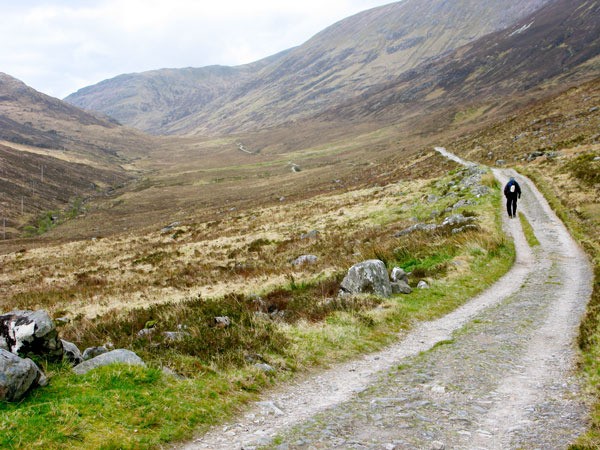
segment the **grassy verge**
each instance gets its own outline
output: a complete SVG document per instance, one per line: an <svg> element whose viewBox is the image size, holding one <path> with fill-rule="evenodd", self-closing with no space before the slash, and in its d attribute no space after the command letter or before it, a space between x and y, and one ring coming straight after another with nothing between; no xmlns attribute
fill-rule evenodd
<svg viewBox="0 0 600 450"><path fill-rule="evenodd" d="M521 212L519 212L519 217L524 234L527 242L531 248L541 245L539 241L535 235L533 228L527 219L525 215Z"/></svg>
<svg viewBox="0 0 600 450"><path fill-rule="evenodd" d="M514 247L501 236L500 217L500 197L497 189L469 212L480 218L486 227L455 234L444 228L434 233L418 232L406 238L392 238L384 229L381 239L370 238L358 246L362 258L379 257L389 267L398 266L413 270L412 283L426 277L431 288L414 290L412 294L383 299L366 295L341 301L335 297L341 277L336 275L306 283L294 282L258 296L232 295L217 299L194 298L182 303L159 305L122 312L114 311L94 320L82 319L61 332L79 343L92 344L108 337L116 346L134 349L149 365L148 369L115 366L97 370L81 377L73 375L67 366L44 365L45 372L51 376L50 385L34 392L19 404L0 404L0 448L120 448L159 448L167 443L190 438L193 434L230 417L265 388L288 379L300 371L349 359L363 353L379 349L398 339L398 333L409 329L417 321L430 320L444 315L487 287L508 270L514 259ZM223 327L214 323L217 316L229 316L232 325ZM165 366L181 375L183 379L162 374ZM268 363L276 371L264 372L256 363ZM176 330L180 333L174 340L163 333ZM139 336L138 331L145 328L151 331ZM431 209L441 206L432 201ZM421 211L424 217L432 212Z"/></svg>
<svg viewBox="0 0 600 450"><path fill-rule="evenodd" d="M115 366L94 371L83 377L74 376L67 367L45 367L53 375L49 387L37 390L19 405L0 404L0 448L151 448L166 443L191 437L194 431L226 419L265 387L288 378L297 370L344 360L361 353L377 350L397 339L397 332L409 329L415 320L430 320L449 312L486 287L507 271L512 262L514 248L503 242L473 263L473 273L453 280L434 282L429 290L416 290L410 295L381 301L377 309L358 309L351 311L336 311L323 322L313 322L306 320L279 326L286 337L281 347L263 353L262 358L279 369L276 375L265 374L251 365L221 368L214 364L206 365L199 359L180 353L177 358L172 352L169 357L191 377L183 381L163 375L155 358L154 368L146 369ZM190 373L194 364L196 369L194 374Z"/></svg>

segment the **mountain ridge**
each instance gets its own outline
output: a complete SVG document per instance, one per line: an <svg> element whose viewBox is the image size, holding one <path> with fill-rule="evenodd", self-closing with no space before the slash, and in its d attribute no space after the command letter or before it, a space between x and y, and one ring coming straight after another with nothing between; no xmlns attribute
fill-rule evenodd
<svg viewBox="0 0 600 450"><path fill-rule="evenodd" d="M454 115L466 106L492 108L504 104L523 102L529 95L533 98L544 95L544 89L565 89L570 85L598 77L600 71L600 4L591 0L555 0L516 23L511 28L492 33L447 54L430 60L417 67L399 75L395 81L379 85L369 92L346 101L317 116L315 120L374 120L392 123L410 115L411 111L435 111L440 116L445 115L446 125L450 125Z"/></svg>
<svg viewBox="0 0 600 450"><path fill-rule="evenodd" d="M325 29L301 45L250 65L251 72L237 78L229 87L238 84L234 90L226 89L222 95L213 95L207 103L189 101L199 94L195 91L180 105L160 110L164 104L155 96L142 101L128 101L128 86L111 84L113 92L104 92L102 83L70 95L64 99L80 107L97 110L111 115L124 123L132 125L148 122L145 118L148 105L153 105L153 116L159 109L162 119L153 118L143 129L156 134L217 134L256 130L262 128L275 126L289 120L298 120L328 108L351 95L367 91L377 84L395 79L398 74L414 67L426 59L456 48L488 33L507 26L551 0L530 0L522 2L502 0L486 6L475 0L456 0L451 2L439 0L405 0L365 11L345 19ZM147 89L146 73L136 74L138 90ZM110 107L100 106L97 97L115 98Z"/></svg>

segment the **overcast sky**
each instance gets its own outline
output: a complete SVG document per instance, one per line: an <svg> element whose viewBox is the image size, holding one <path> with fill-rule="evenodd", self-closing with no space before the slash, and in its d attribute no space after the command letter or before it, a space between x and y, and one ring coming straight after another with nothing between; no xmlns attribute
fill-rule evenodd
<svg viewBox="0 0 600 450"><path fill-rule="evenodd" d="M233 65L249 63L302 43L326 27L357 12L388 3L393 0L0 0L0 71L15 77L41 92L61 98L81 88L120 74L163 68L198 67L216 64Z"/></svg>

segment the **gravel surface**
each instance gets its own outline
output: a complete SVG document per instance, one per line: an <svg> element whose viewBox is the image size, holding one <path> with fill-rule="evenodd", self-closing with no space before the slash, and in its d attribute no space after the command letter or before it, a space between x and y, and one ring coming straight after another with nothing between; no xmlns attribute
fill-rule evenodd
<svg viewBox="0 0 600 450"><path fill-rule="evenodd" d="M541 245L532 250L525 241L518 219L505 219L505 230L515 241L517 260L510 272L484 293L441 319L421 324L399 342L385 350L333 368L273 391L235 422L212 430L183 449L325 449L557 449L564 448L586 429L588 413L575 372L577 353L575 343L578 327L591 293L592 273L587 259L530 180L509 170L493 170L501 185L515 175L523 191L519 206L530 222ZM468 164L441 149L436 149L452 159Z"/></svg>

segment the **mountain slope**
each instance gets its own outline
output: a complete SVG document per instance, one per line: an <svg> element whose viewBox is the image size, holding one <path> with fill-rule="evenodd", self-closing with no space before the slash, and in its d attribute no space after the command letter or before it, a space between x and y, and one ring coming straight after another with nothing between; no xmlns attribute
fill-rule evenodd
<svg viewBox="0 0 600 450"><path fill-rule="evenodd" d="M109 119L96 116L66 103L38 92L11 76L0 73L0 194L0 212L3 226L6 218L7 237L14 237L25 224L30 223L49 211L64 208L77 197L82 199L99 194L132 178L133 174L124 169L122 165L130 160L149 151L154 146L152 139L138 131L126 128Z"/></svg>
<svg viewBox="0 0 600 450"><path fill-rule="evenodd" d="M22 82L4 73L0 73L0 135L0 139L16 143L58 150L68 150L86 153L97 159L118 160L123 156L143 152L143 147L149 145L148 137L137 131L123 127L113 119L86 112L65 102L41 93L29 87Z"/></svg>
<svg viewBox="0 0 600 450"><path fill-rule="evenodd" d="M438 128L472 117L478 119L484 111L544 95L544 89L561 90L572 84L598 77L600 73L600 4L593 0L557 0L525 18L508 29L493 33L437 59L433 59L401 75L394 81L378 87L360 97L356 97L318 117L319 120L374 121L392 123L413 115L436 115L439 120L434 126Z"/></svg>
<svg viewBox="0 0 600 450"><path fill-rule="evenodd" d="M230 92L235 90L252 78L266 65L283 55L282 53L255 63L236 67L214 66L199 68L165 69L156 70L135 74L124 74L89 87L84 88L69 96L64 100L77 106L90 110L99 111L112 117L127 125L151 132L158 132L167 124L173 122L198 110Z"/></svg>
<svg viewBox="0 0 600 450"><path fill-rule="evenodd" d="M341 21L318 34L301 46L251 65L234 68L187 69L151 72L120 77L86 88L64 99L78 106L103 112L123 122L156 133L192 134L233 132L254 130L309 116L381 83L395 79L399 74L416 66L428 58L461 46L493 31L504 28L539 8L550 0L501 0L493 2L482 2L478 0L405 0L361 13ZM204 80L193 79L197 75Z"/></svg>

